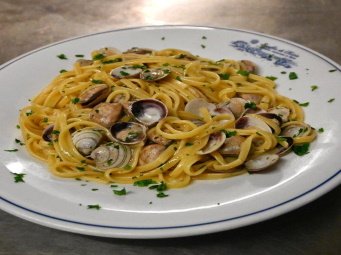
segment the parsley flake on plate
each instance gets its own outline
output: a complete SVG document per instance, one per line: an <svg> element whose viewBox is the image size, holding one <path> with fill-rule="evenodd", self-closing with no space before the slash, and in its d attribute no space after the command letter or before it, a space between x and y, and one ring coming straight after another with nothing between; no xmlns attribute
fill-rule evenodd
<svg viewBox="0 0 341 255"><path fill-rule="evenodd" d="M66 55L64 54L61 54L57 55L58 58L62 60L67 60L68 59Z"/></svg>
<svg viewBox="0 0 341 255"><path fill-rule="evenodd" d="M14 182L17 183L21 182L25 182L24 180L24 176L27 174L19 173L13 173L14 177Z"/></svg>
<svg viewBox="0 0 341 255"><path fill-rule="evenodd" d="M298 75L294 72L290 72L289 75L289 79L292 80L298 79Z"/></svg>

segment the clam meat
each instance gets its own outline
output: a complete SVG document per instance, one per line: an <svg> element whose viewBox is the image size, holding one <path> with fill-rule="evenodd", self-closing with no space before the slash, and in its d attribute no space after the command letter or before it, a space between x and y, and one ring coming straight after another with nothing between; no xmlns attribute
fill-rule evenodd
<svg viewBox="0 0 341 255"><path fill-rule="evenodd" d="M110 103L104 102L106 103L101 103L95 106L90 113L90 117L89 115L90 120L95 122L107 128L111 127L120 117L122 112L122 105L119 103Z"/></svg>
<svg viewBox="0 0 341 255"><path fill-rule="evenodd" d="M142 68L135 66L121 66L111 70L110 74L112 77L120 79L125 78L131 78L138 77L139 75L143 70Z"/></svg>
<svg viewBox="0 0 341 255"><path fill-rule="evenodd" d="M138 164L140 165L144 165L152 162L156 160L159 156L166 148L166 146L158 144L152 144L145 146L140 152Z"/></svg>
<svg viewBox="0 0 341 255"><path fill-rule="evenodd" d="M114 139L123 144L135 144L139 143L144 140L145 140L146 136L146 128L144 125L134 122L118 122L113 125L112 125L110 129L111 133L114 138Z"/></svg>
<svg viewBox="0 0 341 255"><path fill-rule="evenodd" d="M143 70L140 74L140 79L146 80L149 81L155 81L160 80L164 78L170 74L170 70L165 68L156 68L154 69L149 69Z"/></svg>

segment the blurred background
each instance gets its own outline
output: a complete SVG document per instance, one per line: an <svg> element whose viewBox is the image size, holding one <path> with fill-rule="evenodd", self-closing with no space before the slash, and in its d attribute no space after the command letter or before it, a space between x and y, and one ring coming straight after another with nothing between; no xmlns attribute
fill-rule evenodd
<svg viewBox="0 0 341 255"><path fill-rule="evenodd" d="M268 34L290 40L313 49L341 64L341 0L177 0L0 0L0 64L31 50L47 44L71 37L108 30L131 27L155 25L194 25L245 29ZM30 223L0 211L0 255L14 255L81 254L239 254L283 255L288 254L325 254L332 255L341 254L341 206L340 199L341 191L340 187L304 207L274 219L239 229L208 235L176 239L154 240L132 240L110 239L84 236L55 230Z"/></svg>

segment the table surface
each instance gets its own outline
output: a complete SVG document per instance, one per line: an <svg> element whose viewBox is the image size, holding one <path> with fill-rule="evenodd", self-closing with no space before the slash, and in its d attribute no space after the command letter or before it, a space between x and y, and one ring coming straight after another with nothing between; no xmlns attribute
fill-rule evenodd
<svg viewBox="0 0 341 255"><path fill-rule="evenodd" d="M323 54L340 64L341 60L341 0L285 0L175 0L171 1L161 0L94 0L90 1L72 0L0 0L0 64L5 62L21 54L47 44L70 37L107 30L148 25L179 24L237 28L256 31L284 38L302 44ZM341 188L339 187L315 201L294 211L267 221L238 229L212 234L192 237L156 240L131 240L85 236L52 229L31 223L0 211L0 255L9 254L28 255L39 254L166 254L279 254L341 254L341 205L340 200Z"/></svg>

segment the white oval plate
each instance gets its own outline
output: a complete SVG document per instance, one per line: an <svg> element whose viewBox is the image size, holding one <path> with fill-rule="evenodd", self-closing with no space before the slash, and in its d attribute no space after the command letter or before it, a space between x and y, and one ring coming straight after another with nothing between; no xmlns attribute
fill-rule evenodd
<svg viewBox="0 0 341 255"><path fill-rule="evenodd" d="M265 220L292 210L313 200L340 184L341 118L341 74L340 66L331 60L305 47L282 39L258 33L233 29L181 26L161 26L124 29L93 34L70 39L43 47L28 53L2 65L0 69L0 117L2 134L0 138L1 149L0 154L0 208L10 213L30 221L57 229L90 235L127 238L160 238L186 236L215 232L239 227ZM28 99L33 96L58 74L61 69L68 69L76 59L75 54L84 54L89 58L90 51L106 46L110 46L123 50L136 46L158 49L169 48L180 48L202 56L218 60L224 58L253 60L260 68L260 74L278 77L277 81L279 92L300 102L309 102L309 106L305 107L306 121L316 128L325 128L310 148L310 153L302 157L291 154L286 156L273 170L258 174L240 176L228 179L215 181L198 181L186 188L167 191L168 197L159 199L153 191L128 185L123 186L129 193L125 196L114 195L110 186L73 180L61 179L51 176L45 165L31 158L23 148L15 142L16 137L20 139L20 132L16 127L18 120L18 110L28 103ZM24 182L14 183L14 173L25 173ZM299 78L293 81L288 78L289 72L296 72ZM101 210L87 209L87 205L97 204L101 206ZM69 60L61 60L55 56L64 53ZM8 152L3 150L17 148L19 152ZM318 89L312 91L311 85L317 85ZM327 102L334 97L334 102Z"/></svg>

